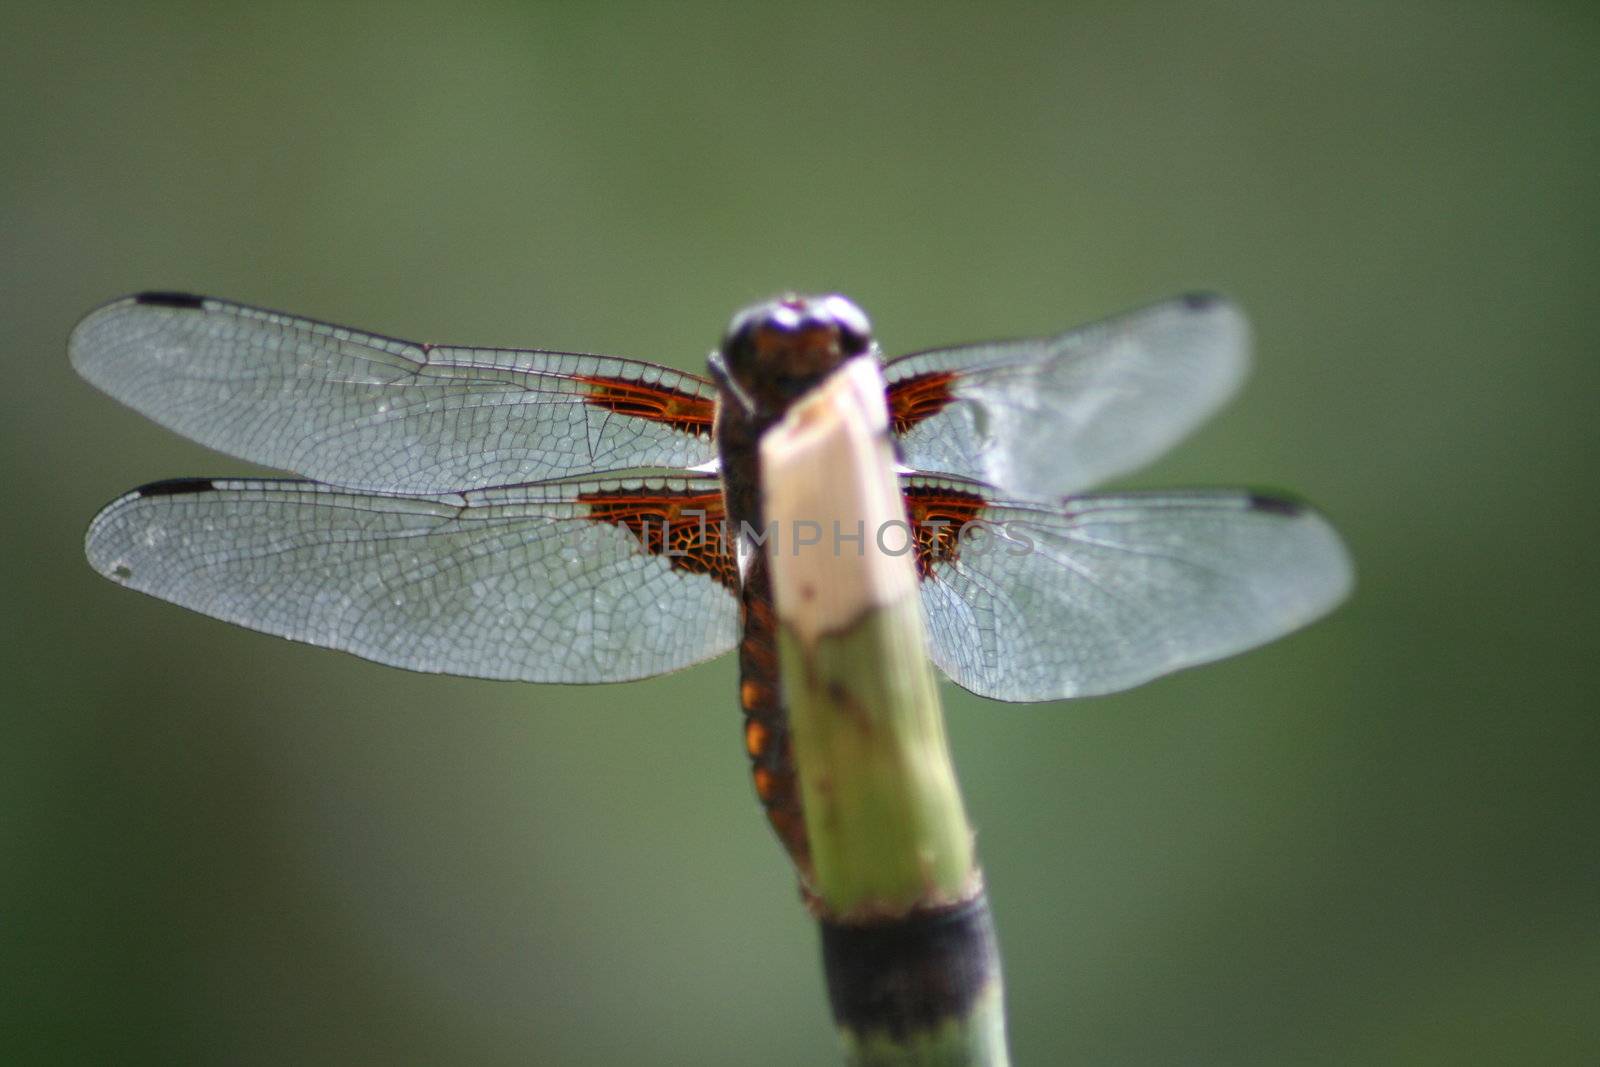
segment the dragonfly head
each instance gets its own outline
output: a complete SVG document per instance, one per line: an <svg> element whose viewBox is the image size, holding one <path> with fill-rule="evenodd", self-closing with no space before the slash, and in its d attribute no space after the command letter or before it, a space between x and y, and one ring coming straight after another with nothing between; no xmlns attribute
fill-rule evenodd
<svg viewBox="0 0 1600 1067"><path fill-rule="evenodd" d="M870 320L853 302L839 295L807 296L789 295L748 307L733 318L711 363L712 372L725 392L731 394L750 415L775 419L794 401L850 359L873 352Z"/></svg>

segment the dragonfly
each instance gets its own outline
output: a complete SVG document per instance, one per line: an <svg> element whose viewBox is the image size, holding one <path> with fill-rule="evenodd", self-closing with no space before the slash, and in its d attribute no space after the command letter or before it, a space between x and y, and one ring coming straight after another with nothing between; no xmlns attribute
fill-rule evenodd
<svg viewBox="0 0 1600 1067"><path fill-rule="evenodd" d="M218 619L409 670L542 683L626 682L680 669L738 649L745 745L757 794L778 837L803 872L809 861L775 650L776 624L767 559L746 537L763 527L759 440L798 399L850 360L875 360L881 369L932 660L955 685L996 701L1039 702L1109 693L1260 645L1322 617L1348 593L1352 563L1331 523L1299 500L1241 489L1088 493L1089 488L1151 462L1214 413L1238 388L1249 364L1249 326L1235 304L1214 294L1188 294L1053 336L942 347L885 360L862 310L840 295L777 297L736 314L701 376L648 362L594 354L417 343L209 297L148 291L95 308L71 332L69 359L88 382L168 429L242 460L293 473L293 478L187 478L154 482L120 496L94 518L85 538L90 565L114 582ZM978 523L1025 530L1030 551L979 551L957 532Z"/></svg>

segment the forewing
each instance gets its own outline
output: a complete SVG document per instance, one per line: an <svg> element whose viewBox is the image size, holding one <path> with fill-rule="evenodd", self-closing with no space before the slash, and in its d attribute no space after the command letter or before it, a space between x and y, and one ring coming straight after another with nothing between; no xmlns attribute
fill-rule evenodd
<svg viewBox="0 0 1600 1067"><path fill-rule="evenodd" d="M1240 311L1220 296L1190 295L1048 338L1005 341L928 351L893 360L885 368L891 410L905 463L916 470L983 481L1014 497L1030 500L1058 499L1151 462L1205 420L1235 392L1247 369L1249 330Z"/></svg>
<svg viewBox="0 0 1600 1067"><path fill-rule="evenodd" d="M1333 529L1319 514L1300 504L1238 491L1124 494L1073 498L1060 507L988 502L974 486L913 478L906 483L907 504L919 542L918 556L933 659L955 683L981 695L1008 701L1038 701L1119 691L1169 672L1236 654L1294 630L1323 615L1347 595L1353 578L1349 557ZM964 544L953 531L973 522Z"/></svg>
<svg viewBox="0 0 1600 1067"><path fill-rule="evenodd" d="M713 478L666 481L593 481L480 491L457 496L409 497L356 493L298 480L192 480L158 483L125 495L100 512L86 536L87 558L101 574L131 588L229 622L407 669L485 678L567 683L623 681L671 671L718 655L734 647L736 615L732 558L720 540L720 488ZM709 510L704 532L684 511ZM675 555L666 555L661 519L666 526Z"/></svg>
<svg viewBox="0 0 1600 1067"><path fill-rule="evenodd" d="M73 364L88 381L154 421L223 453L347 488L417 494L439 493L641 467L691 467L710 460L714 389L696 376L637 361L545 351L422 345L210 298L154 293L117 300L90 313L74 330L68 346Z"/></svg>

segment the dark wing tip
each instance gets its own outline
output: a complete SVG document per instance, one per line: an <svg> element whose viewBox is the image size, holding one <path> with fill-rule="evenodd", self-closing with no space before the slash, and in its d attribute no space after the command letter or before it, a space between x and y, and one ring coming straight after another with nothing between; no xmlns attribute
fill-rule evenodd
<svg viewBox="0 0 1600 1067"><path fill-rule="evenodd" d="M134 303L141 305L148 305L180 309L203 309L204 298L197 295L174 291L148 291L135 294L133 298Z"/></svg>
<svg viewBox="0 0 1600 1067"><path fill-rule="evenodd" d="M1250 492L1248 500L1251 510L1266 512L1292 518L1305 514L1310 509L1306 503L1296 498L1276 493Z"/></svg>
<svg viewBox="0 0 1600 1067"><path fill-rule="evenodd" d="M177 478L150 483L135 490L134 494L140 498L191 494L214 491L218 488L214 480L209 478Z"/></svg>
<svg viewBox="0 0 1600 1067"><path fill-rule="evenodd" d="M1183 294L1178 300L1190 311L1203 312L1228 304L1228 299L1219 293L1207 291L1199 291Z"/></svg>

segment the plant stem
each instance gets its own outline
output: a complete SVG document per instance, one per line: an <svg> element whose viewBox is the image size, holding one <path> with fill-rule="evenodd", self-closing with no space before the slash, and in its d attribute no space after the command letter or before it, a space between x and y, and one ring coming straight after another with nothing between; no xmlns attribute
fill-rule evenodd
<svg viewBox="0 0 1600 1067"><path fill-rule="evenodd" d="M871 360L856 360L803 400L761 442L766 515L780 531L768 547L779 626L779 660L813 865L807 892L821 929L830 1001L850 1064L1007 1064L999 957L970 829L951 764L935 680L928 662L913 555L895 549L912 543L888 444L881 377ZM821 531L816 543L803 546L800 529Z"/></svg>

